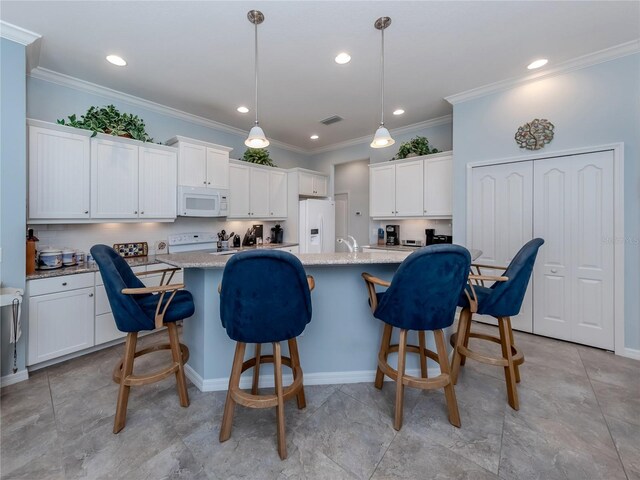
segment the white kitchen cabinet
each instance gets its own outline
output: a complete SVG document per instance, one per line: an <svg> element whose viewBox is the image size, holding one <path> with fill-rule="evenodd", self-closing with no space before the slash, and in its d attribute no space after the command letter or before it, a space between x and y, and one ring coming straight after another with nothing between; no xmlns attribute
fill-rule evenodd
<svg viewBox="0 0 640 480"><path fill-rule="evenodd" d="M178 185L184 186L226 189L230 188L229 167L229 153L233 149L228 147L180 136L175 136L166 143L178 147Z"/></svg>
<svg viewBox="0 0 640 480"><path fill-rule="evenodd" d="M58 277L51 279L32 280L28 284L28 308L29 318L27 364L32 365L94 346L94 273L75 275L73 281L69 282L65 277Z"/></svg>
<svg viewBox="0 0 640 480"><path fill-rule="evenodd" d="M91 218L118 219L138 218L138 178L139 173L138 160L139 151L138 146L118 141L95 138L91 140Z"/></svg>
<svg viewBox="0 0 640 480"><path fill-rule="evenodd" d="M269 167L260 167L242 164L242 162L232 162L229 167L229 177L230 193L228 218L245 218L266 219L287 218L287 179L286 172Z"/></svg>
<svg viewBox="0 0 640 480"><path fill-rule="evenodd" d="M177 214L177 156L175 152L151 147L139 147L139 218L151 219L166 218L175 218Z"/></svg>
<svg viewBox="0 0 640 480"><path fill-rule="evenodd" d="M90 132L74 133L70 127L61 127L57 130L29 124L29 195L28 216L30 222L49 219L88 219L90 215ZM32 122L38 124L42 122Z"/></svg>
<svg viewBox="0 0 640 480"><path fill-rule="evenodd" d="M278 171L269 171L269 216L273 218L286 218L288 213L287 204L287 176L286 172Z"/></svg>
<svg viewBox="0 0 640 480"><path fill-rule="evenodd" d="M396 210L395 206L396 196L396 179L395 181L396 172L395 165L387 164L370 167L370 216L375 217L391 217L395 216Z"/></svg>
<svg viewBox="0 0 640 480"><path fill-rule="evenodd" d="M453 189L453 157L449 155L448 156L436 158L428 158L424 160L424 185L423 214L427 217L452 217Z"/></svg>
<svg viewBox="0 0 640 480"><path fill-rule="evenodd" d="M424 163L421 159L416 161L408 162L395 165L395 215L405 217L418 217L423 215L423 171Z"/></svg>
<svg viewBox="0 0 640 480"><path fill-rule="evenodd" d="M298 171L299 179L299 195L303 196L326 197L328 193L328 176L319 173L308 171L300 170Z"/></svg>

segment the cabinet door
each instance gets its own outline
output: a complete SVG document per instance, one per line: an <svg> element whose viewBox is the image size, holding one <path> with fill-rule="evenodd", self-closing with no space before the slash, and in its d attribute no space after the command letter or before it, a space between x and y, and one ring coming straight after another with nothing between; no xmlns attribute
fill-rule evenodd
<svg viewBox="0 0 640 480"><path fill-rule="evenodd" d="M178 172L178 185L197 187L205 187L207 184L206 168L207 164L207 148L201 145L197 145L180 142L179 147Z"/></svg>
<svg viewBox="0 0 640 480"><path fill-rule="evenodd" d="M229 186L230 190L229 197L229 205L228 218L250 218L250 170L249 166L229 164Z"/></svg>
<svg viewBox="0 0 640 480"><path fill-rule="evenodd" d="M287 175L285 172L275 171L271 171L269 174L269 207L270 209L269 216L275 218L283 218L287 217Z"/></svg>
<svg viewBox="0 0 640 480"><path fill-rule="evenodd" d="M91 217L115 219L124 218L138 218L138 146L101 139L92 139L91 152Z"/></svg>
<svg viewBox="0 0 640 480"><path fill-rule="evenodd" d="M395 196L396 216L423 216L423 160L418 160L413 162L397 164L395 167Z"/></svg>
<svg viewBox="0 0 640 480"><path fill-rule="evenodd" d="M94 306L93 287L70 291L54 293L30 297L29 303L28 365L32 365L94 346Z"/></svg>
<svg viewBox="0 0 640 480"><path fill-rule="evenodd" d="M472 175L472 186L471 231L468 235L469 248L482 250L482 254L474 263L501 266L507 266L513 257L526 242L533 238L533 167L532 162L513 163L474 168ZM531 280L519 315L512 317L512 325L514 329L531 332L533 315L532 298L532 282ZM478 315L473 318L488 323L497 324L492 317ZM482 269L488 275L502 275L502 270Z"/></svg>
<svg viewBox="0 0 640 480"><path fill-rule="evenodd" d="M140 147L139 152L139 218L176 218L177 190L177 157L175 152L160 150L156 148Z"/></svg>
<svg viewBox="0 0 640 480"><path fill-rule="evenodd" d="M29 219L68 219L89 218L90 202L90 137L31 126L29 130Z"/></svg>
<svg viewBox="0 0 640 480"><path fill-rule="evenodd" d="M396 192L395 169L395 165L386 165L382 166L374 166L370 167L370 217L394 217L396 211L395 204Z"/></svg>
<svg viewBox="0 0 640 480"><path fill-rule="evenodd" d="M313 175L313 189L314 195L325 197L328 193L328 177L321 175Z"/></svg>
<svg viewBox="0 0 640 480"><path fill-rule="evenodd" d="M229 153L216 150L212 148L206 148L207 180L207 187L225 189L229 189Z"/></svg>
<svg viewBox="0 0 640 480"><path fill-rule="evenodd" d="M299 195L303 195L312 196L314 195L314 175L306 172L299 172Z"/></svg>
<svg viewBox="0 0 640 480"><path fill-rule="evenodd" d="M441 158L431 159L424 160L424 216L434 217L452 216L453 182L453 158L449 156Z"/></svg>
<svg viewBox="0 0 640 480"><path fill-rule="evenodd" d="M270 217L269 199L270 172L261 168L250 168L250 207L251 217L262 218L266 218Z"/></svg>

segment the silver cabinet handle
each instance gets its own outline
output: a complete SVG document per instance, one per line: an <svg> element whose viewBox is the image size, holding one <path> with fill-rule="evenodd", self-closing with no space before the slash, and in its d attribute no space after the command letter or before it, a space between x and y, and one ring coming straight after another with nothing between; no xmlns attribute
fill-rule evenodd
<svg viewBox="0 0 640 480"><path fill-rule="evenodd" d="M552 274L553 272L554 274L557 273L557 269L553 268L550 270Z"/></svg>
<svg viewBox="0 0 640 480"><path fill-rule="evenodd" d="M272 212L269 214L273 216L275 214Z"/></svg>
<svg viewBox="0 0 640 480"><path fill-rule="evenodd" d="M212 184L210 183L212 182L207 182L208 185Z"/></svg>
<svg viewBox="0 0 640 480"><path fill-rule="evenodd" d="M202 183L206 185L207 182L206 181L202 181L204 182Z"/></svg>
<svg viewBox="0 0 640 480"><path fill-rule="evenodd" d="M138 211L134 211L134 214L138 214Z"/></svg>
<svg viewBox="0 0 640 480"><path fill-rule="evenodd" d="M93 297L94 295L95 294L91 293L90 292L89 297Z"/></svg>
<svg viewBox="0 0 640 480"><path fill-rule="evenodd" d="M89 212L90 211L86 210L85 209L84 214L88 214Z"/></svg>
<svg viewBox="0 0 640 480"><path fill-rule="evenodd" d="M63 286L67 286L67 282L63 282L62 285Z"/></svg>
<svg viewBox="0 0 640 480"><path fill-rule="evenodd" d="M140 214L144 214L144 211L141 211Z"/></svg>

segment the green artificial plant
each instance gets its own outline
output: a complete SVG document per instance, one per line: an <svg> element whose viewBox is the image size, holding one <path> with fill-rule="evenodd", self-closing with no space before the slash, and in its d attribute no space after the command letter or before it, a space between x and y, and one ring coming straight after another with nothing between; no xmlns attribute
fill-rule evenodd
<svg viewBox="0 0 640 480"><path fill-rule="evenodd" d="M125 113L120 113L113 104L105 107L90 107L85 114L78 119L75 114L69 116L67 120L61 119L57 120L58 124L94 131L92 137L99 133L103 133L118 136L128 137L145 142L151 142L154 140L146 133L144 121L136 115Z"/></svg>
<svg viewBox="0 0 640 480"><path fill-rule="evenodd" d="M247 148L243 156L243 160L247 162L266 166L275 167L276 166L271 159L268 150L264 149L252 148Z"/></svg>
<svg viewBox="0 0 640 480"><path fill-rule="evenodd" d="M426 137L416 136L410 140L401 144L397 154L393 159L403 159L412 156L419 156L431 154L440 152L435 148L430 148L429 142Z"/></svg>

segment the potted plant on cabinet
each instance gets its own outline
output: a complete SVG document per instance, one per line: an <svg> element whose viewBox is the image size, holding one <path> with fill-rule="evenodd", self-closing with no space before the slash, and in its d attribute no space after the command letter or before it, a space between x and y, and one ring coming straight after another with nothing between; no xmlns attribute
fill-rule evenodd
<svg viewBox="0 0 640 480"><path fill-rule="evenodd" d="M416 136L410 140L401 144L397 154L392 160L401 159L431 154L440 152L438 149L430 147L428 139L422 136Z"/></svg>
<svg viewBox="0 0 640 480"><path fill-rule="evenodd" d="M146 132L144 121L136 115L125 113L120 113L113 104L105 107L90 107L85 114L78 119L75 114L69 116L67 120L61 119L57 120L58 124L84 129L91 130L93 133L92 137L99 133L109 134L115 136L119 136L152 143L153 139Z"/></svg>
<svg viewBox="0 0 640 480"><path fill-rule="evenodd" d="M247 148L243 156L242 160L247 162L266 166L275 167L276 166L271 159L268 150L264 149L252 148Z"/></svg>

